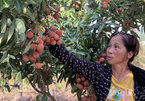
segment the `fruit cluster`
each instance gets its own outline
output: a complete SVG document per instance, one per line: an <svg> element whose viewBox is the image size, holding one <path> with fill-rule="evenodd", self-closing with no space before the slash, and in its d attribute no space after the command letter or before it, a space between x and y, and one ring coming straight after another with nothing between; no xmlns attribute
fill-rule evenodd
<svg viewBox="0 0 145 101"><path fill-rule="evenodd" d="M82 3L80 2L82 1L75 1L75 3L71 6L77 9L79 9Z"/></svg>
<svg viewBox="0 0 145 101"><path fill-rule="evenodd" d="M103 4L103 9L107 9L108 7L108 3L112 0L102 0L104 1L101 0L100 3L102 6Z"/></svg>
<svg viewBox="0 0 145 101"><path fill-rule="evenodd" d="M95 62L98 63L104 63L107 55L106 53L103 53L101 58L97 61Z"/></svg>
<svg viewBox="0 0 145 101"><path fill-rule="evenodd" d="M76 74L76 85L79 90L84 90L88 92L89 93L85 93L88 94L81 98L82 100L80 101L95 101L95 94L93 92L89 92L92 90L88 87L90 86L89 81L77 73Z"/></svg>
<svg viewBox="0 0 145 101"><path fill-rule="evenodd" d="M59 19L60 17L59 10L60 12L60 7L58 6L54 6L54 8L56 11L55 10L53 16L55 19ZM45 11L46 16L47 15L49 15L53 12L52 11L48 6Z"/></svg>
<svg viewBox="0 0 145 101"><path fill-rule="evenodd" d="M53 23L53 26L51 21L49 25L49 29L48 27L46 28L42 26L37 27L39 28L29 28L29 29L26 34L27 38L27 42L26 40L25 46L30 45L30 48L28 52L23 55L23 61L28 62L28 61L33 62L35 63L35 67L38 69L40 69L42 67L42 63L38 61L40 61L40 55L44 50L45 45L57 45L55 44L59 45L62 44L62 40L60 39L61 35L62 37L63 31L57 28ZM49 19L53 18L53 20L56 19L56 20L60 18L60 13L59 15L60 7L58 6L54 6L54 7L50 9L48 6L44 12L47 16L51 16L51 17L52 18L47 17L47 19ZM43 34L41 38L38 34L40 30L41 30ZM51 9L53 9L53 13L52 11ZM52 16L50 15L54 15ZM46 25L48 25L47 23ZM37 29L37 32L36 30Z"/></svg>
<svg viewBox="0 0 145 101"><path fill-rule="evenodd" d="M47 41L47 46L49 44L54 45L58 44L58 45L62 44L62 40L59 38L61 37L63 33L62 30L58 29L57 31L56 28L54 25L50 27L50 32L49 32L47 36L46 34L46 38L48 42Z"/></svg>
<svg viewBox="0 0 145 101"><path fill-rule="evenodd" d="M40 36L36 35L36 31L35 32L36 28L33 30L29 30L26 35L27 37L27 43L26 41L25 46L27 46L32 38L33 38L35 39L31 42L30 46L30 50L28 54L28 52L23 55L23 61L28 62L28 61L35 62L36 62L35 65L36 68L39 69L42 67L42 63L38 62L37 61L38 58L41 53L43 52L45 44L46 45L54 45L58 44L58 45L62 44L62 42L60 38L62 34L62 31L60 29L56 30L58 29L54 26L51 26L48 35L43 35L41 39ZM38 28L38 31L37 32L39 32L39 28L43 31L43 34L47 32L44 30L45 28L41 26L41 27Z"/></svg>
<svg viewBox="0 0 145 101"><path fill-rule="evenodd" d="M80 101L96 101L95 93L94 93L90 96L85 96L81 98L82 100Z"/></svg>
<svg viewBox="0 0 145 101"><path fill-rule="evenodd" d="M79 90L87 90L89 85L88 79L87 81L84 77L77 77L76 82L77 82L77 86Z"/></svg>

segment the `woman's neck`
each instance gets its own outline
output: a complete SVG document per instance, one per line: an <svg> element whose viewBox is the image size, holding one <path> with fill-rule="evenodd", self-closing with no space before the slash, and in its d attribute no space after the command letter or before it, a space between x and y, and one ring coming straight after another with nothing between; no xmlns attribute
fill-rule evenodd
<svg viewBox="0 0 145 101"><path fill-rule="evenodd" d="M114 64L116 65L112 65L112 73L115 78L119 81L122 81L126 79L129 75L131 71L130 70L127 64Z"/></svg>

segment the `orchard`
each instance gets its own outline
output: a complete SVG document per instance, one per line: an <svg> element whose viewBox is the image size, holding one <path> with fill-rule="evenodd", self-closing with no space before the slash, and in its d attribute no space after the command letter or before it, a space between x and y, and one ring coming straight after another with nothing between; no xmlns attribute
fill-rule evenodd
<svg viewBox="0 0 145 101"><path fill-rule="evenodd" d="M47 101L48 96L52 101L56 101L55 97L51 94L49 90L52 89L48 86L54 83L53 77L56 77L58 82L65 80L67 85L70 84L72 88L71 92L76 94L78 101L95 101L95 95L91 86L88 80L79 74L72 71L67 67L57 60L49 51L49 45L65 45L68 50L76 56L87 60L103 64L108 66L106 59L106 49L111 35L115 34L121 31L138 36L137 32L134 30L140 30L141 27L145 31L145 0L0 0L0 87L9 91L11 91L11 87L21 86L18 84L14 83L13 86L9 84L9 80L16 78L18 73L22 75L20 79L27 79L31 85L38 93L43 94ZM39 94L36 99L39 100Z"/></svg>

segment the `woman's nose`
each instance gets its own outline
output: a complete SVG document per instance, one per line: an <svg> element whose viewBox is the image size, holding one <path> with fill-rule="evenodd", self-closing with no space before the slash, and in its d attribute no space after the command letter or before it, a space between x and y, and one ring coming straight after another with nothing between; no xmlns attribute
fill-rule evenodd
<svg viewBox="0 0 145 101"><path fill-rule="evenodd" d="M112 51L112 47L108 47L107 52L107 53L112 54L113 50Z"/></svg>

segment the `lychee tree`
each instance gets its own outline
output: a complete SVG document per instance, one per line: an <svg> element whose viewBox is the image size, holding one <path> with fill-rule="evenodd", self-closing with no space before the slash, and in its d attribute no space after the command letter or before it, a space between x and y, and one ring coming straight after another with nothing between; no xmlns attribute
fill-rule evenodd
<svg viewBox="0 0 145 101"><path fill-rule="evenodd" d="M59 45L63 43L70 52L81 58L94 62L108 64L105 60L106 55L105 53L110 37L110 35L115 34L121 31L138 36L135 29L139 29L140 25L144 29L145 21L145 2L142 0L120 0L67 0L6 0L1 0L0 3L0 69L1 73L0 86L5 87L9 90L11 86L15 87L18 84L9 85L8 81L12 78L16 76L15 74L21 74L21 79L28 79L29 82L36 91L44 95L42 98L47 100L47 96L48 97L55 101L55 98L50 94L49 89L49 85L54 83L53 76L56 76L58 82L65 80L67 84L71 84L72 89L72 93L76 93L79 101L86 101L86 99L94 101L95 100L95 96L92 89L90 84L85 78L78 74L73 72L67 67L65 66L49 53L48 45L53 45L57 44ZM39 96L37 96L37 100L39 100Z"/></svg>
<svg viewBox="0 0 145 101"><path fill-rule="evenodd" d="M139 30L140 26L144 31L145 19L144 21L145 11L145 3L143 0L137 1L133 1L127 0L129 1L111 0L88 0L88 2L84 5L85 7L85 15L83 14L81 18L85 18L84 19L80 21L76 27L71 28L65 35L67 35L63 37L66 44L64 45L72 46L67 48L76 55L87 60L92 61L99 63L104 63L105 61L105 65L107 65L104 54L106 51L107 46L110 38L110 35L115 34L116 34L121 31L134 35L138 38L137 31L135 30ZM72 75L72 81L68 72L70 70L64 72L62 75L65 75L65 77L67 73L69 78L68 82L77 84L72 85L72 92L78 92L76 93L80 94L84 96L77 96L79 100L83 97L83 99L89 99L89 96L92 96L90 95L85 95L86 90L83 90L83 83L81 86L78 79ZM68 34L70 30L71 34L69 37L74 37L71 39L72 38L68 38L67 34ZM75 78L77 82L73 82ZM79 29L79 32L76 31ZM68 69L67 66L66 69ZM78 36L79 33L79 38Z"/></svg>

